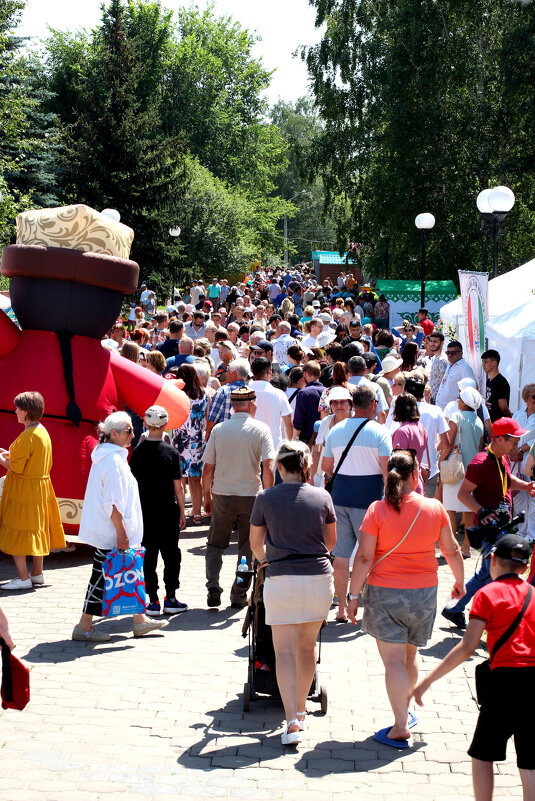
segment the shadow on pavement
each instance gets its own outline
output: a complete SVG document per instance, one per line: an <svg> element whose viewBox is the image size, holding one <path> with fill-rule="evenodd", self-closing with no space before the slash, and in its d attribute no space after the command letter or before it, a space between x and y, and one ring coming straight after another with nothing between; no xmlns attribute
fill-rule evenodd
<svg viewBox="0 0 535 801"><path fill-rule="evenodd" d="M106 643L76 642L70 639L41 643L31 648L22 658L27 662L38 664L44 663L49 664L63 663L73 661L81 657L92 656L97 649L99 653L111 653L128 650L134 647L134 643L128 642L122 643L123 637L117 637L116 641L112 640Z"/></svg>

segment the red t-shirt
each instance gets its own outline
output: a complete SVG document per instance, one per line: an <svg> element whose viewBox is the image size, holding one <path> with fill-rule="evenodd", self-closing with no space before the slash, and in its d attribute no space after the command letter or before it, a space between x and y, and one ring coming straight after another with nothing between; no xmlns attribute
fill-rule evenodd
<svg viewBox="0 0 535 801"><path fill-rule="evenodd" d="M448 515L441 502L423 497L414 491L403 496L400 513L384 500L374 502L369 506L360 530L377 538L377 544L373 564L402 539L415 517L423 501L422 511L404 542L372 570L367 579L369 585L393 588L424 588L438 585L437 571L438 566L435 554L436 543L443 527L447 526L449 520Z"/></svg>
<svg viewBox="0 0 535 801"><path fill-rule="evenodd" d="M472 494L483 507L495 509L499 503L503 502L503 490L500 470L495 456L486 449L476 455L469 464L466 471L466 479L477 486ZM511 478L511 471L509 458L505 455L502 459L502 465L505 469L507 476L507 488L506 501L511 507L511 492L510 488Z"/></svg>
<svg viewBox="0 0 535 801"><path fill-rule="evenodd" d="M486 624L488 649L490 654L498 640L511 624L522 608L529 586L527 582L512 574L507 574L476 591L469 617L481 620ZM492 669L499 667L511 667L515 668L535 666L535 597L532 597L520 624L503 646L499 649L492 663Z"/></svg>
<svg viewBox="0 0 535 801"><path fill-rule="evenodd" d="M424 332L424 335L427 336L433 332L434 328L434 323L428 318L424 318L423 320L419 321L419 325L423 328Z"/></svg>

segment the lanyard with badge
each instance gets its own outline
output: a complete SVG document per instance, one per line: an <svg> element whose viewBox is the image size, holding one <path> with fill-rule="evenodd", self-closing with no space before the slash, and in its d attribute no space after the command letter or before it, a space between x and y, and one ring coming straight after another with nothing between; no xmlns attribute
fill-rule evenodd
<svg viewBox="0 0 535 801"><path fill-rule="evenodd" d="M489 445L488 450L494 457L496 461L498 468L501 482L502 486L502 491L503 499L505 500L507 493L508 489L507 472L504 465L503 466L502 458L498 458L492 449L492 445Z"/></svg>

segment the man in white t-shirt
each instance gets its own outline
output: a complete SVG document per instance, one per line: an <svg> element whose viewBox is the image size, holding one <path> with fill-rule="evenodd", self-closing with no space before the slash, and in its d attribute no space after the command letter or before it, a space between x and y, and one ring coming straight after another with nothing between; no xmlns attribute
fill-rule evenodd
<svg viewBox="0 0 535 801"><path fill-rule="evenodd" d="M272 339L274 359L281 365L285 366L289 364L287 360L287 351L290 346L297 344L297 340L291 336L291 324L285 321L280 321L276 330L276 338Z"/></svg>
<svg viewBox="0 0 535 801"><path fill-rule="evenodd" d="M274 387L269 383L272 376L272 366L270 360L265 357L259 357L252 362L251 368L253 375L253 380L249 386L256 392L257 409L255 415L255 419L266 424L271 431L275 451L281 442L281 420L284 430L286 439L292 439L292 410L284 392Z"/></svg>
<svg viewBox="0 0 535 801"><path fill-rule="evenodd" d="M205 294L201 282L197 282L197 281L193 279L190 291L191 303L193 306L197 306L199 303L200 295Z"/></svg>
<svg viewBox="0 0 535 801"><path fill-rule="evenodd" d="M310 333L304 336L301 342L301 346L309 348L316 347L321 347L317 341L323 331L324 323L319 317L314 317L309 324Z"/></svg>
<svg viewBox="0 0 535 801"><path fill-rule="evenodd" d="M425 384L420 375L415 374L408 377L404 387L404 392L408 392L416 398L420 415L420 422L428 434L427 448L422 457L422 466L429 470L429 475L424 487L424 497L434 498L437 490L439 473L438 464L437 445L441 450L447 448L447 434L449 427L444 414L440 407L424 402L424 394Z"/></svg>
<svg viewBox="0 0 535 801"><path fill-rule="evenodd" d="M463 378L469 377L475 381L475 377L471 366L463 359L463 349L461 343L456 341L450 341L446 349L446 354L449 363L436 395L436 404L444 410L449 402L453 400L457 401L458 393L458 382Z"/></svg>
<svg viewBox="0 0 535 801"><path fill-rule="evenodd" d="M355 386L368 385L375 391L377 398L376 414L375 417L378 423L384 424L386 420L386 416L389 408L383 391L380 385L371 381L365 377L366 367L366 363L362 356L352 356L348 362L348 367L350 372L350 376L348 380L349 384Z"/></svg>

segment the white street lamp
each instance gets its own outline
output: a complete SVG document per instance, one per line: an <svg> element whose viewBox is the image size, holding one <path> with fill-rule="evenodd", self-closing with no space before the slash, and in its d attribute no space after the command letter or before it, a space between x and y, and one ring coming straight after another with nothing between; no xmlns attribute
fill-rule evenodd
<svg viewBox="0 0 535 801"><path fill-rule="evenodd" d="M479 193L476 202L477 207L481 214L484 222L483 229L492 233L493 243L493 278L497 277L498 269L498 240L501 228L506 217L513 207L515 202L515 196L511 189L505 186L498 186L498 187L486 189Z"/></svg>
<svg viewBox="0 0 535 801"><path fill-rule="evenodd" d="M101 210L101 215L109 218L117 222L119 222L121 218L120 212L115 209L107 208L102 211Z"/></svg>
<svg viewBox="0 0 535 801"><path fill-rule="evenodd" d="M426 241L428 232L435 226L435 217L430 213L420 213L415 219L415 226L421 232L422 238L421 278L421 307L425 308L425 295L426 273L426 264L425 260L426 254Z"/></svg>

